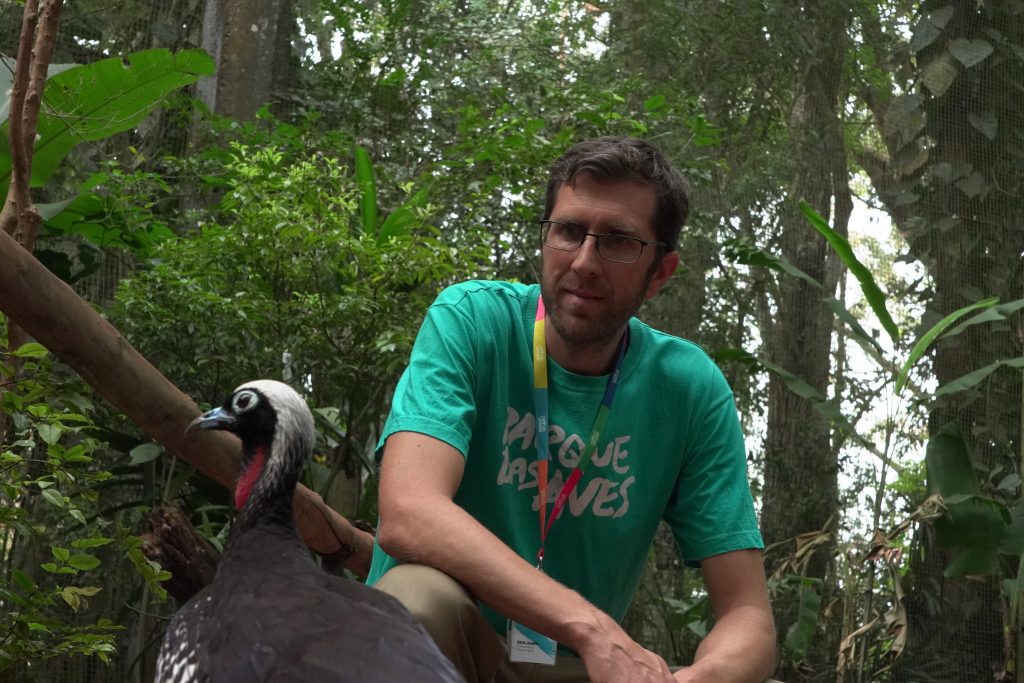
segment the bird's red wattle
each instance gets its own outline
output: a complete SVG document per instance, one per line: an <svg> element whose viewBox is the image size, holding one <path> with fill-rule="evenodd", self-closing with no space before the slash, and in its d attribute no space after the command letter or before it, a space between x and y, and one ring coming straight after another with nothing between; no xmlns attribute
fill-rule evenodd
<svg viewBox="0 0 1024 683"><path fill-rule="evenodd" d="M251 461L241 474L235 489L235 501L236 509L241 510L251 492L252 488L259 477L265 464L266 458L266 449L262 447L255 452Z"/></svg>

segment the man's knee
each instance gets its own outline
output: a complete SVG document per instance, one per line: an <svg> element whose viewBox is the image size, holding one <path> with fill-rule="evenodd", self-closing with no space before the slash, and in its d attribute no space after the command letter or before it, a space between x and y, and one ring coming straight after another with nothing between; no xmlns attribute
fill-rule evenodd
<svg viewBox="0 0 1024 683"><path fill-rule="evenodd" d="M504 644L494 632L466 588L453 578L436 569L422 565L404 564L389 569L376 583L375 587L396 597L423 625L442 651L455 665L468 681L491 681L505 656Z"/></svg>
<svg viewBox="0 0 1024 683"><path fill-rule="evenodd" d="M478 609L473 599L465 588L458 581L438 570L424 565L412 564L402 564L394 567L385 573L374 586L379 589L394 596L408 608L411 613L431 631L442 623L463 622L468 611Z"/></svg>

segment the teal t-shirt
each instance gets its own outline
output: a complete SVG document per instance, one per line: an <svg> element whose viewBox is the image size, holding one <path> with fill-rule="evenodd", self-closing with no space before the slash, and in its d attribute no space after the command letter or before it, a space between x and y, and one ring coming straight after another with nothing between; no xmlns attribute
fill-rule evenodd
<svg viewBox="0 0 1024 683"><path fill-rule="evenodd" d="M694 566L709 556L740 549L763 548L747 478L745 447L730 388L714 362L694 343L657 331L633 317L629 322L630 336L611 413L592 461L551 528L545 547L544 571L620 621L630 604L660 519L666 519L676 536L684 561ZM401 431L420 432L449 443L466 457L466 468L454 501L532 564L540 542L531 339L540 287L502 282L470 281L444 289L428 311L414 346L410 362L396 388L391 412L378 445L378 458L389 435ZM548 511L582 454L607 383L607 376L582 376L567 371L549 358L549 458ZM371 584L397 562L376 546L367 582ZM493 627L503 634L506 618L484 607Z"/></svg>

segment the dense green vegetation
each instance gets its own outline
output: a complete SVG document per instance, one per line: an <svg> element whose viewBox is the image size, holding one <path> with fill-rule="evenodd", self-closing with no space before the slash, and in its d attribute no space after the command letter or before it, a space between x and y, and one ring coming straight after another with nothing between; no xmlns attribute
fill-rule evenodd
<svg viewBox="0 0 1024 683"><path fill-rule="evenodd" d="M788 681L1013 681L1022 661L1024 508L1021 504L1024 269L1024 86L1024 2L941 0L844 3L622 0L607 3L305 0L272 10L254 1L240 24L272 27L240 40L210 12L206 34L220 34L219 53L203 42L203 2L125 2L115 11L93 0L65 6L54 61L85 66L53 69L39 127L32 187L46 221L33 253L81 293L176 385L201 404L215 403L243 379L272 376L302 388L316 411L321 439L306 481L341 513L374 523L373 445L424 309L441 286L466 277L535 279L536 231L548 163L576 139L608 133L648 136L684 167L694 186L695 212L681 240L682 270L643 312L651 323L699 342L720 362L734 388L747 432L780 639L780 677ZM147 680L164 618L176 607L159 586L165 572L143 557L138 539L147 511L162 500L181 500L197 528L218 546L230 521L226 493L168 455L37 343L15 344L13 333L0 363L0 680ZM668 538L656 546L628 628L673 662L686 663L710 619L697 572L684 571ZM5 54L15 54L20 8L0 8ZM0 176L7 185L13 167L8 146L0 147Z"/></svg>

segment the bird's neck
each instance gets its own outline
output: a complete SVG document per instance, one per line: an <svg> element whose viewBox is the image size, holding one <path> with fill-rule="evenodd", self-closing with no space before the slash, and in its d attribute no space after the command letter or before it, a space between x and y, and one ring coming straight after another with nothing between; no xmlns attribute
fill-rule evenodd
<svg viewBox="0 0 1024 683"><path fill-rule="evenodd" d="M232 530L232 535L258 526L273 525L295 529L292 505L299 472L288 464L293 461L286 452L283 457L277 457L266 443L243 444L242 469L235 491L235 503L239 513Z"/></svg>

